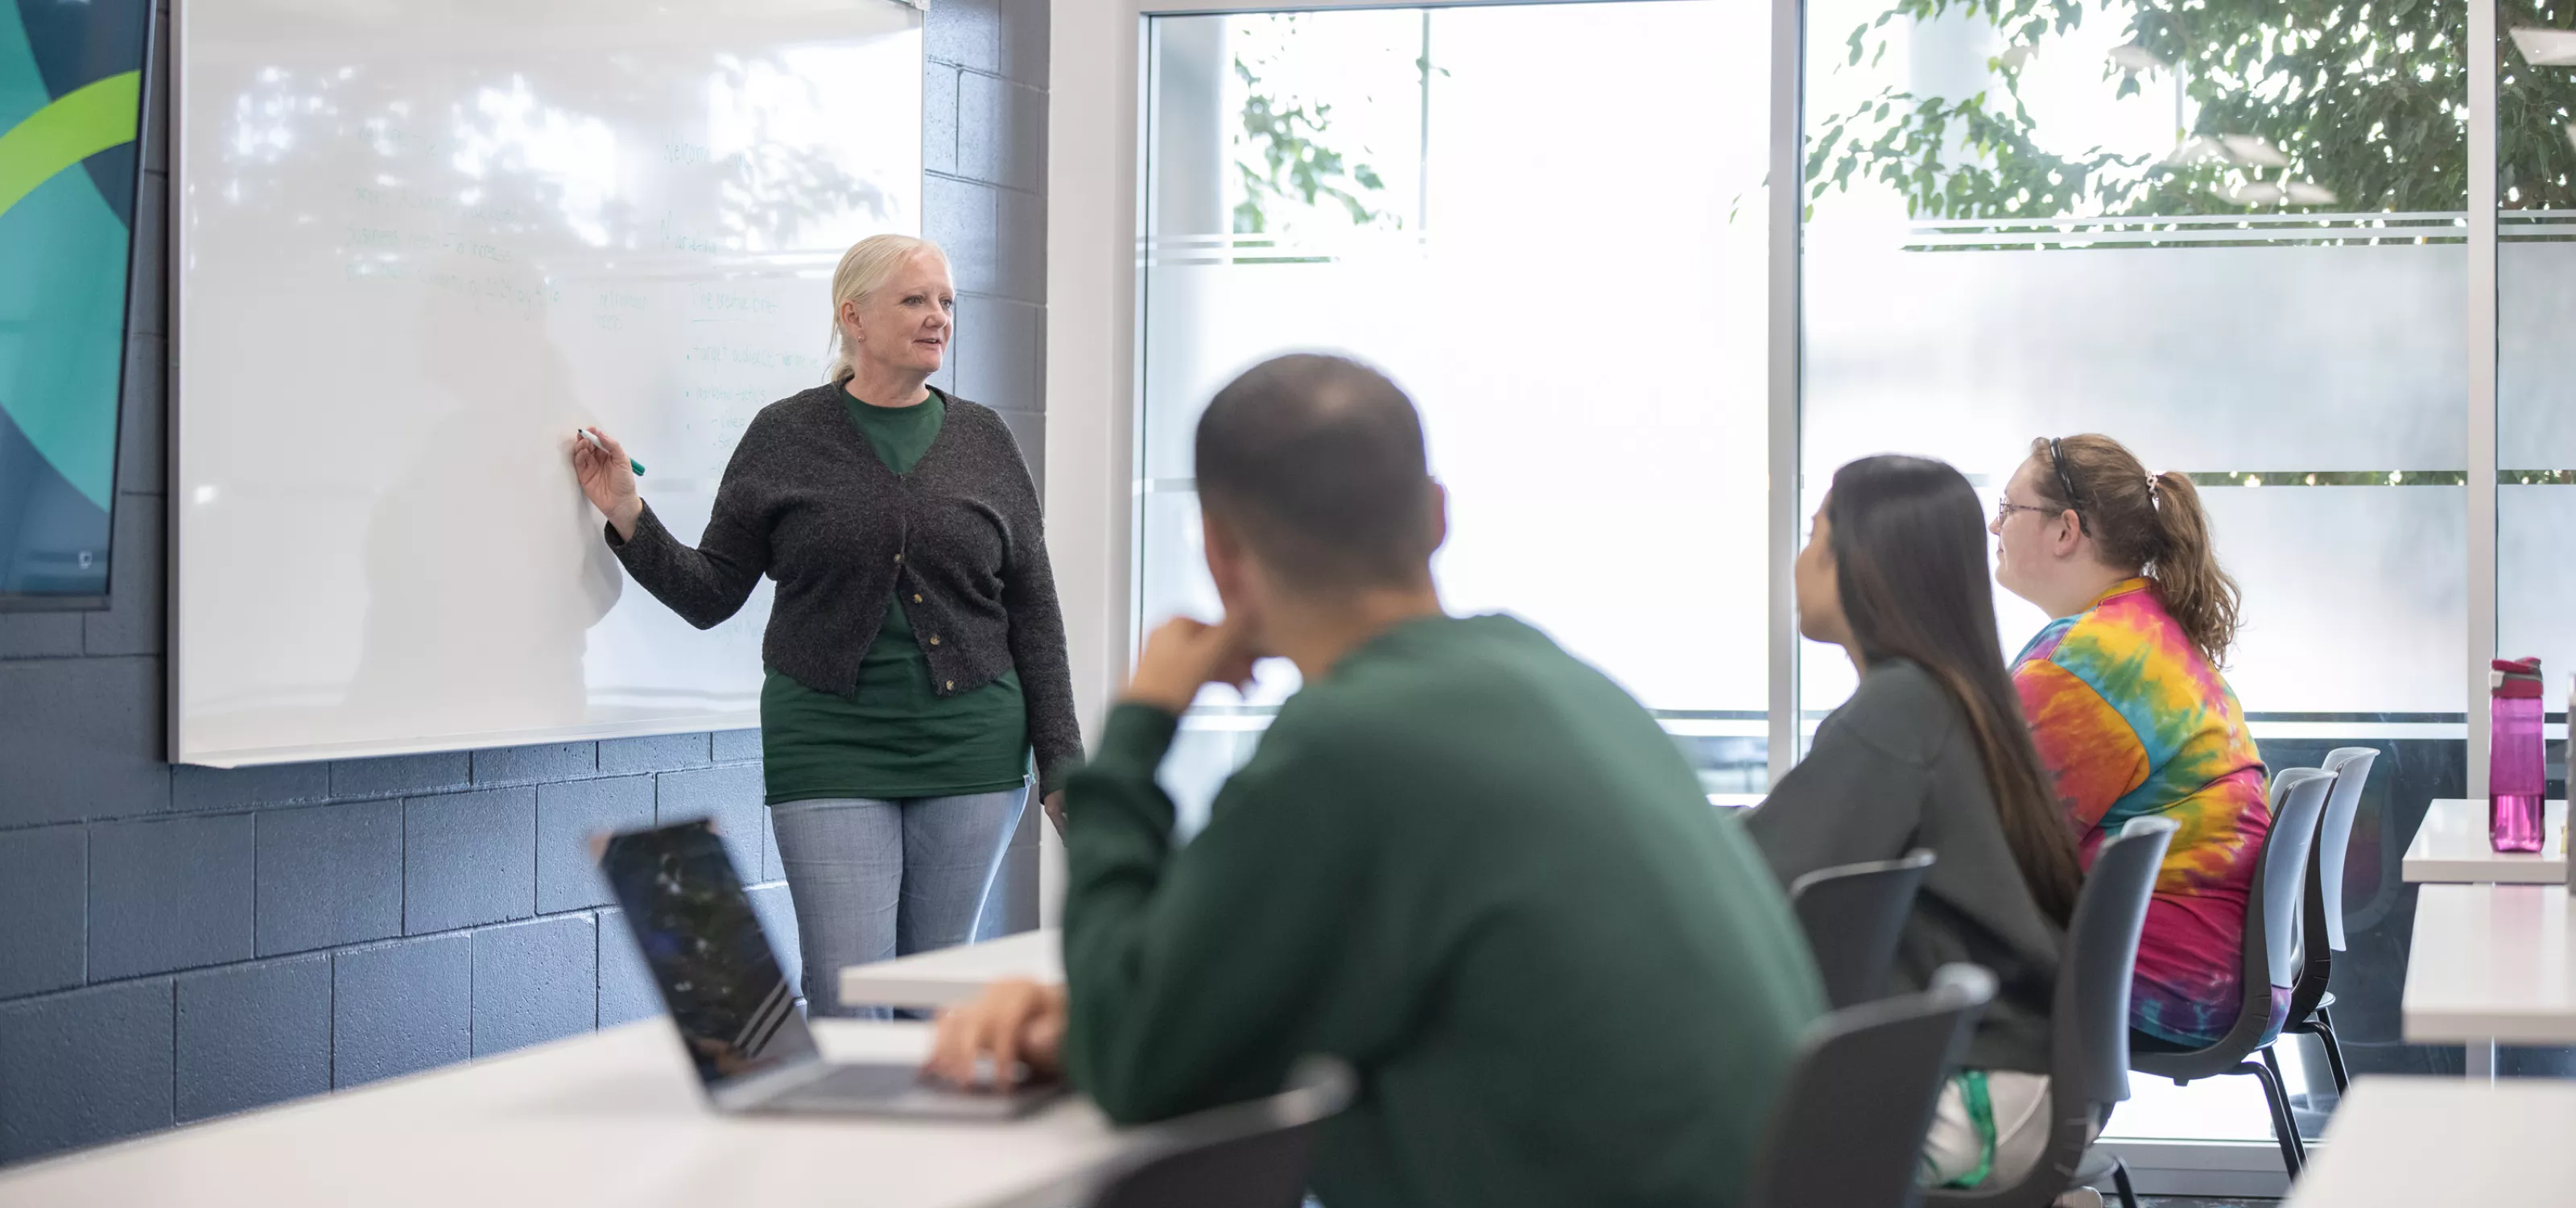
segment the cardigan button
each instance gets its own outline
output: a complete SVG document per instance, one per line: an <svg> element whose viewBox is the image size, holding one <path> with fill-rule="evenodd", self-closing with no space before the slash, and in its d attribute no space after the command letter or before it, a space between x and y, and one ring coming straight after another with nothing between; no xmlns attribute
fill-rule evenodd
<svg viewBox="0 0 2576 1208"><path fill-rule="evenodd" d="M904 558L903 554L899 552L894 557L894 561L899 564L903 562Z"/></svg>
<svg viewBox="0 0 2576 1208"><path fill-rule="evenodd" d="M912 596L912 602L918 604L923 602L923 597L917 593Z"/></svg>
<svg viewBox="0 0 2576 1208"><path fill-rule="evenodd" d="M944 681L943 686L943 690L954 691L954 682L953 681Z"/></svg>
<svg viewBox="0 0 2576 1208"><path fill-rule="evenodd" d="M929 638L929 644L935 647L941 644L940 636L934 635Z"/></svg>

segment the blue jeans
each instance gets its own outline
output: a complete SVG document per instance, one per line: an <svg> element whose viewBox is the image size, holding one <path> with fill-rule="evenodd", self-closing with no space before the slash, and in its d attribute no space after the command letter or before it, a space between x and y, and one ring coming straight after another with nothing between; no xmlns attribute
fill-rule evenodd
<svg viewBox="0 0 2576 1208"><path fill-rule="evenodd" d="M839 1002L839 971L845 967L956 945L971 938L1029 793L1025 787L992 793L906 800L835 799L796 801L771 807L774 833L797 920L808 1014L827 1016L855 1015L863 1005Z"/></svg>

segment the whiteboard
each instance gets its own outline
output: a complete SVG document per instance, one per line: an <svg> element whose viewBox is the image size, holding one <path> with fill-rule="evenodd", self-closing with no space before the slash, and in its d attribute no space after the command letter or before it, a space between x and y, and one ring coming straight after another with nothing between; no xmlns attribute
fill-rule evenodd
<svg viewBox="0 0 2576 1208"><path fill-rule="evenodd" d="M730 450L758 408L822 380L830 334L829 275L846 246L870 233L919 230L922 14L889 0L191 0L177 7L178 91L174 175L173 760L223 766L755 726L768 585L732 621L702 634L623 577L566 457L576 426L600 423L645 465L644 496L681 540L696 541Z"/></svg>

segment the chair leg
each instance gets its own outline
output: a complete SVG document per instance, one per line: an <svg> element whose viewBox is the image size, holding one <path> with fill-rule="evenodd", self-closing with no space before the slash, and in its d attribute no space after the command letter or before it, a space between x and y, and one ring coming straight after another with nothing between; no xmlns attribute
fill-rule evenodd
<svg viewBox="0 0 2576 1208"><path fill-rule="evenodd" d="M2123 1208L2138 1208L2137 1202L2128 1172L2123 1161L2114 1158L2112 1168L2113 1182Z"/></svg>
<svg viewBox="0 0 2576 1208"><path fill-rule="evenodd" d="M2321 1007L2314 1012L2315 1031L2327 1059L2331 1076L2339 1095L2347 1093L2349 1086L2349 1076L2329 1012Z"/></svg>
<svg viewBox="0 0 2576 1208"><path fill-rule="evenodd" d="M2279 1076L2269 1063L2270 1053L2265 1050L2266 1063L2246 1062L2237 1067L2237 1072L2253 1075L2260 1084L2271 1116L2287 1174L2294 1182L2302 1172L2304 1155L2297 1133L2295 1119L2291 1116Z"/></svg>
<svg viewBox="0 0 2576 1208"><path fill-rule="evenodd" d="M2292 1123L2290 1135L2296 1146L2303 1168L2306 1159L2305 1140L2298 1130L2296 1117L2290 1106L2286 1080L2278 1063L2275 1046L2267 1045L2259 1051L2264 1064L2269 1071L2279 1096L2281 1114Z"/></svg>

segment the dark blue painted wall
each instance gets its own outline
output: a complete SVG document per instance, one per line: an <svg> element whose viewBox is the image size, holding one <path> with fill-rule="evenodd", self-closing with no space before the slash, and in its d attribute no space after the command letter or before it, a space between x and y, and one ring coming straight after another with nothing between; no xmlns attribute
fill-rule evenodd
<svg viewBox="0 0 2576 1208"><path fill-rule="evenodd" d="M775 939L792 954L794 929L761 804L756 730L222 771L164 764L164 581L167 114L147 120L120 473L113 606L103 613L0 614L0 1162L10 1162L507 1050L658 1012L636 956L583 850L583 836L604 827L705 815L724 819ZM1044 156L1048 26L1047 0L940 0L929 16L924 140L926 233L950 249L962 296L952 368L940 385L1002 410L1043 476ZM1002 930L1035 925L1037 810L1029 810L1003 879Z"/></svg>

